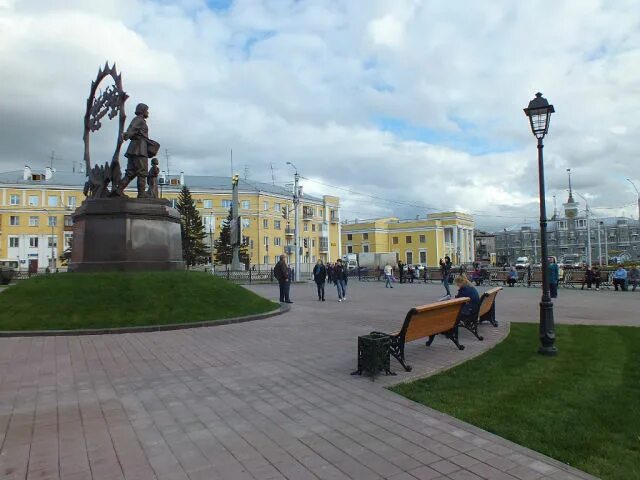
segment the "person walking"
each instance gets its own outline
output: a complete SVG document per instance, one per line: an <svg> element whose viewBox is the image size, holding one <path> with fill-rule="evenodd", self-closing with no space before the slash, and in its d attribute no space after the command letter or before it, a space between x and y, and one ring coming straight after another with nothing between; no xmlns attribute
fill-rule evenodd
<svg viewBox="0 0 640 480"><path fill-rule="evenodd" d="M450 299L451 295L449 287L449 276L451 268L451 261L449 256L445 256L444 260L440 258L440 270L442 278L442 283L444 287L446 292L445 296L441 298L441 300Z"/></svg>
<svg viewBox="0 0 640 480"><path fill-rule="evenodd" d="M637 286L640 282L640 270L637 265L635 265L630 268L629 275L628 274L629 280L629 285L632 285L632 291L635 292Z"/></svg>
<svg viewBox="0 0 640 480"><path fill-rule="evenodd" d="M385 284L385 288L393 288L392 284L392 280L393 270L390 264L387 263L384 268Z"/></svg>
<svg viewBox="0 0 640 480"><path fill-rule="evenodd" d="M338 301L341 302L346 299L346 292L347 274L346 270L342 264L342 260L338 259L336 262L334 272L334 283L336 284L338 295Z"/></svg>
<svg viewBox="0 0 640 480"><path fill-rule="evenodd" d="M320 301L325 301L325 284L327 273L326 267L324 266L323 262L320 258L314 267L313 272L313 277L317 287L318 299Z"/></svg>
<svg viewBox="0 0 640 480"><path fill-rule="evenodd" d="M559 268L554 257L549 257L548 274L550 295L551 298L557 298L558 294L559 272Z"/></svg>
<svg viewBox="0 0 640 480"><path fill-rule="evenodd" d="M400 284L404 283L404 265L401 260L399 262L398 260L399 278L399 282Z"/></svg>
<svg viewBox="0 0 640 480"><path fill-rule="evenodd" d="M628 273L620 263L617 269L614 273L613 278L613 284L616 292L618 289L619 285L621 291L627 291L627 283Z"/></svg>
<svg viewBox="0 0 640 480"><path fill-rule="evenodd" d="M278 280L280 297L279 300L282 303L293 303L290 299L290 287L291 271L286 262L286 256L282 254L279 261L274 268L274 277Z"/></svg>

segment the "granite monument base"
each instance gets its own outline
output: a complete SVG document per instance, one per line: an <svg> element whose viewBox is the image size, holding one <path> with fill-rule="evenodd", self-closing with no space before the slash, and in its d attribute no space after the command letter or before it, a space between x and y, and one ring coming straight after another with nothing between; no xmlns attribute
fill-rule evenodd
<svg viewBox="0 0 640 480"><path fill-rule="evenodd" d="M86 199L73 215L74 220L72 253L68 271L77 272L123 271L154 271L181 270L185 268L182 256L180 218L179 212L170 206L169 200L157 199L134 199L124 197L120 198Z"/></svg>

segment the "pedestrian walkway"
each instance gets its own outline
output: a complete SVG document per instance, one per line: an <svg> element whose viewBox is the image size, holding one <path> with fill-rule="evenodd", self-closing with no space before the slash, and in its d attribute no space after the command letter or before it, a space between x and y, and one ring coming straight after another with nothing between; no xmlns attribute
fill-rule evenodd
<svg viewBox="0 0 640 480"><path fill-rule="evenodd" d="M498 300L499 327L482 326L483 343L461 330L461 342L468 347L460 352L445 338L439 338L427 349L421 341L409 345L405 356L415 369L408 374L392 359L396 377L379 377L376 381L348 375L356 367L356 337L372 330L391 331L400 325L409 306L436 300L441 290L436 286L413 285L391 290L380 285L350 282L346 302L339 303L328 291L327 302L318 302L314 285L293 285L292 290L293 309L283 316L248 323L178 331L101 336L15 338L0 339L0 479L156 479L160 480L327 479L582 479L591 477L553 460L385 390L385 385L441 370L483 351L507 336L509 319L536 319L510 291ZM253 286L252 290L273 298L277 295L277 286Z"/></svg>

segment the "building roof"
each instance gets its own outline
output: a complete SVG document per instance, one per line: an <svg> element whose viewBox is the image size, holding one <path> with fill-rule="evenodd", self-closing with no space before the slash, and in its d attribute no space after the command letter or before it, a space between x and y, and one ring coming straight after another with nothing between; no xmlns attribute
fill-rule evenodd
<svg viewBox="0 0 640 480"><path fill-rule="evenodd" d="M43 172L43 180L24 180L24 170L18 170L0 173L0 184L11 184L39 186L55 186L83 188L87 176L81 172L54 171L50 179L45 179ZM184 182L190 189L225 192L231 192L231 177L219 176L209 176L183 175ZM284 196L292 196L292 189L285 187L258 181L239 179L239 192L261 192ZM165 175L166 183L162 188L169 189L174 188L178 189L182 186L168 186L169 179L179 179L181 175ZM323 198L305 194L303 200L322 202Z"/></svg>
<svg viewBox="0 0 640 480"><path fill-rule="evenodd" d="M610 227L618 226L621 222L625 222L629 226L640 226L640 222L636 219L627 217L614 216L610 217L595 217L591 216L591 228L593 229L597 228L598 223L602 222L603 225ZM532 231L539 231L539 225L536 221L535 222L527 223L514 224L500 231L496 232L496 234L502 233L503 231L512 232L519 232L523 229L529 229ZM565 217L559 217L553 220L548 220L548 231L554 231L556 227L557 222L569 220ZM586 219L586 216L582 215L571 219L571 220Z"/></svg>

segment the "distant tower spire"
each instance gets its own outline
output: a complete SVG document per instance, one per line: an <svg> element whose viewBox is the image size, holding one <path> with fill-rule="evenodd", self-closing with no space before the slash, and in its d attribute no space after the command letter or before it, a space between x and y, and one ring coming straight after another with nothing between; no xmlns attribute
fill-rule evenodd
<svg viewBox="0 0 640 480"><path fill-rule="evenodd" d="M566 218L573 218L577 216L578 212L578 203L574 199L572 195L571 176L571 169L569 168L567 169L569 181L569 196L567 201L564 205L565 213Z"/></svg>
<svg viewBox="0 0 640 480"><path fill-rule="evenodd" d="M572 194L571 175L571 170L572 169L568 168L566 170L568 174L569 193L569 201L570 203L573 199Z"/></svg>

